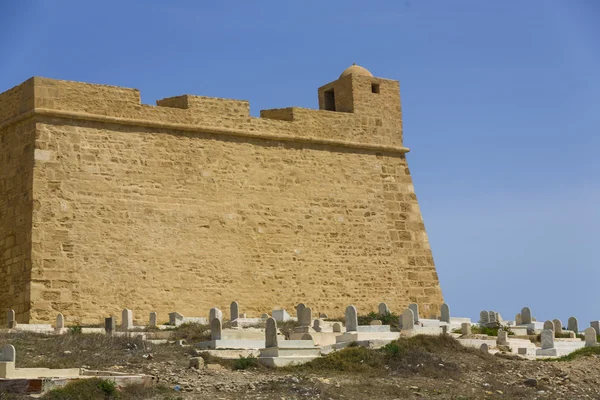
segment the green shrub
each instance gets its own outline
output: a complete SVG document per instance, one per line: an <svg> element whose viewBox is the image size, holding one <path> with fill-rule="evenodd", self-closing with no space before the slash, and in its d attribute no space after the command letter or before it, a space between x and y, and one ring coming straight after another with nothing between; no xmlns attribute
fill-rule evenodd
<svg viewBox="0 0 600 400"><path fill-rule="evenodd" d="M399 322L399 315L389 312L386 314L379 314L374 312L370 312L370 313L366 315L358 316L358 325L368 325L374 320L381 320L383 325L390 325L393 330L397 331Z"/></svg>
<svg viewBox="0 0 600 400"><path fill-rule="evenodd" d="M115 382L96 378L90 378L74 381L61 388L54 389L45 394L41 399L48 400L79 400L83 399L90 400L95 400L116 399L119 394L116 388Z"/></svg>
<svg viewBox="0 0 600 400"><path fill-rule="evenodd" d="M233 369L236 370L244 370L250 368L255 368L259 367L258 359L255 356L251 355L247 357L240 356L240 358L234 361L233 365Z"/></svg>
<svg viewBox="0 0 600 400"><path fill-rule="evenodd" d="M82 328L80 325L76 325L68 328L69 335L70 334L81 334L82 332Z"/></svg>

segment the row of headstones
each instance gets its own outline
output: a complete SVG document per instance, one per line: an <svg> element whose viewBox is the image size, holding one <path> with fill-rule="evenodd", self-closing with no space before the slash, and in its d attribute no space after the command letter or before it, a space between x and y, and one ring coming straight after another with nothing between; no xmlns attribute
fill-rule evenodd
<svg viewBox="0 0 600 400"><path fill-rule="evenodd" d="M494 311L487 311L485 310L480 312L480 324L491 324L498 323L502 322L502 319L499 313Z"/></svg>
<svg viewBox="0 0 600 400"><path fill-rule="evenodd" d="M8 329L12 329L16 328L17 324L15 315L15 311L12 309L8 309L7 312L7 325ZM56 319L55 325L55 329L63 329L65 326L65 319L63 314L62 313L58 313Z"/></svg>
<svg viewBox="0 0 600 400"><path fill-rule="evenodd" d="M542 349L549 349L554 348L555 331L553 329L545 328L541 333L541 345ZM594 327L590 327L584 330L585 342L585 347L595 347L598 345L597 341L597 337L598 331Z"/></svg>
<svg viewBox="0 0 600 400"><path fill-rule="evenodd" d="M440 316L440 321L450 323L450 311L449 307L447 303L443 303L440 308L441 318ZM414 322L418 322L419 315L419 311L418 304L412 302L407 308L412 310L415 318ZM378 314L382 315L386 315L390 313L390 311L386 303L381 302L378 307Z"/></svg>
<svg viewBox="0 0 600 400"><path fill-rule="evenodd" d="M411 304L407 309L403 311L399 318L399 325L400 329L405 330L412 330L418 321L418 306L415 304ZM354 332L358 330L358 316L357 311L355 306L351 305L346 308L345 314L346 326L346 332Z"/></svg>

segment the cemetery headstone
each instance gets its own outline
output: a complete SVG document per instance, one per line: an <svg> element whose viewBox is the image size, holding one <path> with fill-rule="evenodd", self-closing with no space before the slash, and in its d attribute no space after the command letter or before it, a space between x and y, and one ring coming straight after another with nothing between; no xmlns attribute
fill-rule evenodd
<svg viewBox="0 0 600 400"><path fill-rule="evenodd" d="M592 327L590 327L585 329L584 333L585 339L585 347L596 347L597 345L597 331Z"/></svg>
<svg viewBox="0 0 600 400"><path fill-rule="evenodd" d="M544 322L543 329L549 329L553 331L554 331L555 327L553 321L548 320Z"/></svg>
<svg viewBox="0 0 600 400"><path fill-rule="evenodd" d="M515 324L517 325L521 325L522 323L521 315L519 312L517 315L516 313L515 320Z"/></svg>
<svg viewBox="0 0 600 400"><path fill-rule="evenodd" d="M554 330L555 334L562 334L563 330L562 327L562 323L559 319L555 319L553 320Z"/></svg>
<svg viewBox="0 0 600 400"><path fill-rule="evenodd" d="M408 308L404 310L400 317L400 324L401 330L410 330L414 329L414 323L415 325L414 317L414 313L412 309Z"/></svg>
<svg viewBox="0 0 600 400"><path fill-rule="evenodd" d="M568 330L573 332L577 334L578 332L579 334L578 327L578 321L576 317L570 317L568 320L568 327L567 325Z"/></svg>
<svg viewBox="0 0 600 400"><path fill-rule="evenodd" d="M597 335L600 331L600 321L591 321L590 324L590 326L594 328L597 333Z"/></svg>
<svg viewBox="0 0 600 400"><path fill-rule="evenodd" d="M230 305L230 320L233 321L239 318L239 306L237 302L235 301L233 301Z"/></svg>
<svg viewBox="0 0 600 400"><path fill-rule="evenodd" d="M529 307L524 307L521 311L521 320L522 324L531 324L532 322L532 320L531 311Z"/></svg>
<svg viewBox="0 0 600 400"><path fill-rule="evenodd" d="M109 335L113 333L116 329L116 321L114 317L113 316L109 316L111 317L105 318L105 333Z"/></svg>
<svg viewBox="0 0 600 400"><path fill-rule="evenodd" d="M489 353L489 347L487 343L482 343L480 347L480 351L487 354Z"/></svg>
<svg viewBox="0 0 600 400"><path fill-rule="evenodd" d="M372 320L370 323L370 325L382 325L382 321L380 320Z"/></svg>
<svg viewBox="0 0 600 400"><path fill-rule="evenodd" d="M450 323L450 311L449 307L447 303L443 303L441 306L441 321L444 322Z"/></svg>
<svg viewBox="0 0 600 400"><path fill-rule="evenodd" d="M305 307L303 308L298 309L298 321L300 325L300 326L307 327L305 326L310 326L312 319L312 312L311 308Z"/></svg>
<svg viewBox="0 0 600 400"><path fill-rule="evenodd" d="M419 320L419 308L418 304L414 303L410 304L409 304L408 308L412 310L414 315L414 323L417 323Z"/></svg>
<svg viewBox="0 0 600 400"><path fill-rule="evenodd" d="M265 337L265 347L267 348L274 347L278 347L277 328L277 322L272 318L268 318L266 322Z"/></svg>
<svg viewBox="0 0 600 400"><path fill-rule="evenodd" d="M62 313L58 313L56 318L55 329L58 330L63 329L64 327L64 317Z"/></svg>
<svg viewBox="0 0 600 400"><path fill-rule="evenodd" d="M342 325L339 323L334 323L333 326L333 332L337 332L341 333L341 331Z"/></svg>
<svg viewBox="0 0 600 400"><path fill-rule="evenodd" d="M489 319L489 312L485 310L484 310L480 312L480 324L487 324L490 322Z"/></svg>
<svg viewBox="0 0 600 400"><path fill-rule="evenodd" d="M358 324L357 311L355 307L356 306L350 305L346 308L345 314L346 324L346 332L353 332L357 331Z"/></svg>
<svg viewBox="0 0 600 400"><path fill-rule="evenodd" d="M9 344L5 344L0 351L0 361L5 362L15 362L16 360L16 351L14 346Z"/></svg>
<svg viewBox="0 0 600 400"><path fill-rule="evenodd" d="M489 323L492 324L497 322L496 316L496 312L494 311L488 311L489 319Z"/></svg>
<svg viewBox="0 0 600 400"><path fill-rule="evenodd" d="M222 334L222 321L218 318L213 318L210 323L211 333L211 340L221 340Z"/></svg>
<svg viewBox="0 0 600 400"><path fill-rule="evenodd" d="M550 329L544 329L541 333L541 348L544 349L549 349L554 348L554 331Z"/></svg>
<svg viewBox="0 0 600 400"><path fill-rule="evenodd" d="M389 314L389 309L386 303L384 302L383 302L378 305L378 314L381 315L385 315Z"/></svg>
<svg viewBox="0 0 600 400"><path fill-rule="evenodd" d="M471 335L471 324L467 322L461 324L461 334L464 335Z"/></svg>
<svg viewBox="0 0 600 400"><path fill-rule="evenodd" d="M133 328L133 319L132 310L128 309L124 309L122 312L122 321L121 326L122 330L129 330Z"/></svg>
<svg viewBox="0 0 600 400"><path fill-rule="evenodd" d="M157 313L155 312L150 312L149 319L149 326L152 327L157 327Z"/></svg>
<svg viewBox="0 0 600 400"><path fill-rule="evenodd" d="M502 329L499 329L498 331L497 342L498 345L508 345L508 332Z"/></svg>
<svg viewBox="0 0 600 400"><path fill-rule="evenodd" d="M8 329L13 329L16 327L16 323L15 312L13 309L8 309L7 312L7 324Z"/></svg>
<svg viewBox="0 0 600 400"><path fill-rule="evenodd" d="M223 315L221 310L215 307L216 308L211 308L209 312L209 321L211 321L216 318L218 318L222 323L223 317Z"/></svg>

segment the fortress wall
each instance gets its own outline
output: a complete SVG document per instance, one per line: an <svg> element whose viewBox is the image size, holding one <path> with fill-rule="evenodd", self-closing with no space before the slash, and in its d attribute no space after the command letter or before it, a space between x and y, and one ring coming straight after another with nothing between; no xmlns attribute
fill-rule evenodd
<svg viewBox="0 0 600 400"><path fill-rule="evenodd" d="M0 129L0 310L0 324L4 324L6 320L6 308L14 308L18 322L28 321L29 315L29 294L28 290L31 270L32 186L34 157L35 125L30 119L11 126ZM21 99L26 98L20 88L8 94L15 100L10 105L20 104ZM0 95L0 111L5 117L10 113L18 112L16 108L4 107L3 99Z"/></svg>
<svg viewBox="0 0 600 400"><path fill-rule="evenodd" d="M158 311L163 321L172 310L191 316L206 315L213 305L225 310L233 299L239 301L242 311L257 315L279 305L290 310L300 301L331 315L341 315L346 305L353 303L364 313L375 310L379 301L386 301L395 312L418 300L425 316L438 309L442 299L431 253L404 155L322 145L170 130L39 116L37 148L49 151L47 161L36 163L34 193L35 204L33 257L36 262L31 286L32 308L31 322L51 320L57 311L86 323L96 323L104 316L117 314L123 307L134 308L137 321L144 322L149 311ZM251 119L247 126L272 130L295 122ZM321 112L338 121L343 130L360 120L341 113ZM153 111L186 112L190 110L153 107ZM327 126L312 121L313 133Z"/></svg>

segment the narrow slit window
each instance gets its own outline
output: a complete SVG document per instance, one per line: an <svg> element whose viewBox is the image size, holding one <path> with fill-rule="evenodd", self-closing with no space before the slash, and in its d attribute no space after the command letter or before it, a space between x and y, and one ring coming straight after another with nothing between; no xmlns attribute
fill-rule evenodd
<svg viewBox="0 0 600 400"><path fill-rule="evenodd" d="M371 85L372 93L380 93L380 85L376 83L372 83Z"/></svg>
<svg viewBox="0 0 600 400"><path fill-rule="evenodd" d="M331 89L324 92L325 111L326 110L333 111L337 110L335 108L335 98L334 91L335 90Z"/></svg>

